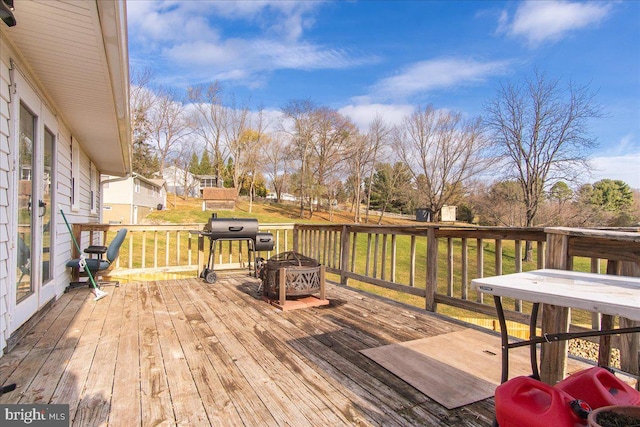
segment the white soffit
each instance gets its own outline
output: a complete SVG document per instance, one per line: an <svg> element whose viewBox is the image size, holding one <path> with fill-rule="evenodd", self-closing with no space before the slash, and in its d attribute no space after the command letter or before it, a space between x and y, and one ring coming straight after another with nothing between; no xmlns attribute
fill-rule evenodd
<svg viewBox="0 0 640 427"><path fill-rule="evenodd" d="M130 172L131 148L128 102L128 57L126 35L126 16L123 0L39 0L35 1L17 0L15 6L16 26L3 28L29 70L34 74L44 94L52 103L55 111L70 128L74 139L78 141L103 174L122 175Z"/></svg>

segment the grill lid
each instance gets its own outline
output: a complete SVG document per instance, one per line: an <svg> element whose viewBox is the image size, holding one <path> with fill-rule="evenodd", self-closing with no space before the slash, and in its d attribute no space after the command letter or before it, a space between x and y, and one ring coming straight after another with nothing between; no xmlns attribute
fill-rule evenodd
<svg viewBox="0 0 640 427"><path fill-rule="evenodd" d="M217 216L214 212L202 231L211 237L218 239L228 238L226 239L240 238L255 239L256 235L258 232L258 223L257 219L223 218L217 218Z"/></svg>

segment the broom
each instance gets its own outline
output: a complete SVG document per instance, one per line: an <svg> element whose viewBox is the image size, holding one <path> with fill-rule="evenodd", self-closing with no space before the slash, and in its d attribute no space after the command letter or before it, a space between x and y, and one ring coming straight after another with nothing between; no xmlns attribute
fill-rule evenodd
<svg viewBox="0 0 640 427"><path fill-rule="evenodd" d="M75 247L80 254L80 259L78 264L80 269L84 269L89 278L90 282L93 287L93 292L95 296L94 301L98 301L98 300L107 296L107 292L105 292L99 289L87 264L84 256L77 242L70 226L62 209L60 205L58 205L59 210L63 218L70 235Z"/></svg>

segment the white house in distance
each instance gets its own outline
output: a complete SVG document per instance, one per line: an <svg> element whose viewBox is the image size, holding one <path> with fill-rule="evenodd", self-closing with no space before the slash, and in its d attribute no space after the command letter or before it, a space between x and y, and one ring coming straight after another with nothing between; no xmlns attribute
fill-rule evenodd
<svg viewBox="0 0 640 427"><path fill-rule="evenodd" d="M199 178L187 171L175 166L168 166L162 172L162 179L164 179L166 186L168 192L181 196L200 197L201 195Z"/></svg>
<svg viewBox="0 0 640 427"><path fill-rule="evenodd" d="M295 202L299 201L299 198L291 194L287 193L281 193L280 201L285 202ZM268 200L277 200L277 193L273 192L268 192L266 198Z"/></svg>
<svg viewBox="0 0 640 427"><path fill-rule="evenodd" d="M136 224L148 214L156 209L160 210L166 208L166 197L167 193L164 180L156 179L148 179L133 172L132 175L122 178L106 176L102 179L103 197L103 205L102 222L114 224Z"/></svg>
<svg viewBox="0 0 640 427"><path fill-rule="evenodd" d="M125 176L131 172L131 142L126 12L125 0L29 1L0 1L0 159L0 357L39 320L38 313L48 309L70 283L70 270L64 265L72 256L72 242L58 207L64 211L70 223L100 223L102 208L100 175ZM14 3L13 11L7 3Z"/></svg>

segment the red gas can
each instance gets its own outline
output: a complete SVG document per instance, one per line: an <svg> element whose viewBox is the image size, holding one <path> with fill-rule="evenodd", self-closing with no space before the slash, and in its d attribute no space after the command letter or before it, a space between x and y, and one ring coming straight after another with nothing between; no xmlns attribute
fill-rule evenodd
<svg viewBox="0 0 640 427"><path fill-rule="evenodd" d="M573 374L554 386L576 398L586 401L593 409L611 405L636 406L640 406L640 393L622 381L607 369L600 367L593 367Z"/></svg>
<svg viewBox="0 0 640 427"><path fill-rule="evenodd" d="M576 406L576 400L570 395L563 391L529 377L516 377L502 384L496 388L495 397L496 419L500 427L578 427L587 425L587 420L578 416L572 407L572 403Z"/></svg>

